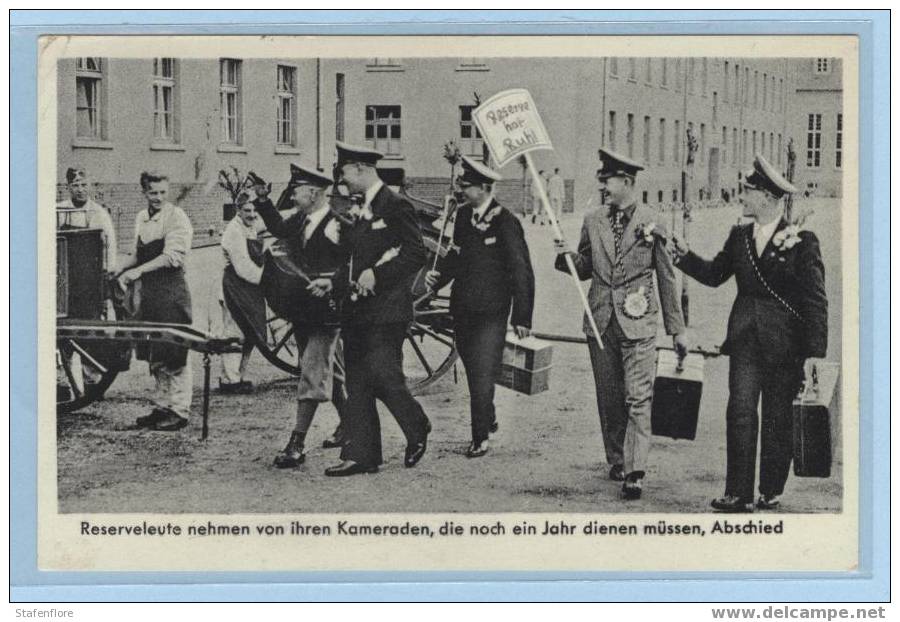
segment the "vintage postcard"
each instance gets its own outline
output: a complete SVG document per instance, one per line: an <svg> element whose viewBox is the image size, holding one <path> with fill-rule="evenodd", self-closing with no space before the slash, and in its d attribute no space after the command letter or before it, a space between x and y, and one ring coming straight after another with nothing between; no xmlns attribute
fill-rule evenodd
<svg viewBox="0 0 900 622"><path fill-rule="evenodd" d="M38 567L47 570L294 570L849 571L859 565L858 45L850 36L264 36L45 36L39 51L39 414Z"/></svg>

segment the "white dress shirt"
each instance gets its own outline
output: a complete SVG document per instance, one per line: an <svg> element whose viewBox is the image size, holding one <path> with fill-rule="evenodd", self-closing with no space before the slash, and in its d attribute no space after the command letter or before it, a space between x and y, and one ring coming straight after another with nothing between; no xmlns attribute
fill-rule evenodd
<svg viewBox="0 0 900 622"><path fill-rule="evenodd" d="M774 234L780 221L776 219L765 225L759 225L758 223L754 223L753 228L753 235L758 256L761 258L767 244Z"/></svg>
<svg viewBox="0 0 900 622"><path fill-rule="evenodd" d="M227 225L223 234L221 244L226 264L234 267L235 271L240 278L254 284L260 284L263 267L256 264L250 257L247 245L247 239L258 239L260 224L255 224L251 227L246 226L239 217L234 217Z"/></svg>
<svg viewBox="0 0 900 622"><path fill-rule="evenodd" d="M192 243L193 230L190 220L182 209L170 203L166 202L151 216L148 209L141 210L136 216L134 253L137 254L137 245L138 239L146 244L160 239L164 240L164 249L162 255L166 257L170 267L182 267Z"/></svg>

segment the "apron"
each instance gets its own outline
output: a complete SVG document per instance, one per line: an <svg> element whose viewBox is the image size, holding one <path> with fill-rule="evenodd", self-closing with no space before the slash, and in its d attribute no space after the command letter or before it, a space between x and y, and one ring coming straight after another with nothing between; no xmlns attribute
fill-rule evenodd
<svg viewBox="0 0 900 622"><path fill-rule="evenodd" d="M266 303L260 286L249 282L239 277L232 265L227 265L224 272L222 286L224 301L228 310L235 322L241 330L246 339L254 340L257 345L266 344L267 325L266 318ZM262 266L265 258L262 240L254 239L247 239L247 249L251 260L258 266Z"/></svg>
<svg viewBox="0 0 900 622"><path fill-rule="evenodd" d="M167 267L146 273L140 278L140 300L135 319L142 321L184 324L190 326L192 322L192 307L190 295L182 268ZM187 360L188 348L167 344L139 343L136 348L136 358L152 363L160 363L170 368L184 367ZM138 236L137 245L137 264L141 265L163 254L165 239L159 239L145 244Z"/></svg>

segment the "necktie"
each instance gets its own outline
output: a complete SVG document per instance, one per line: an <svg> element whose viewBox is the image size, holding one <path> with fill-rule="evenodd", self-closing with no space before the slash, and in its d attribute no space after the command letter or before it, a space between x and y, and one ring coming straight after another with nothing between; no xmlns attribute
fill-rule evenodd
<svg viewBox="0 0 900 622"><path fill-rule="evenodd" d="M614 236L615 259L615 265L618 270L623 271L623 259L621 251L621 244L624 231L623 212L619 209L614 208L610 210L610 216L611 224Z"/></svg>

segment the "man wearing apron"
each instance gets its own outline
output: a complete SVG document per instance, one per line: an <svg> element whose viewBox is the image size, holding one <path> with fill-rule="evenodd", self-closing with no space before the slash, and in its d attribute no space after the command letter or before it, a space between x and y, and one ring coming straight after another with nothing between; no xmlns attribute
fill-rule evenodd
<svg viewBox="0 0 900 622"><path fill-rule="evenodd" d="M222 372L220 378L219 389L222 394L247 394L253 392L253 384L244 378L247 366L256 343L266 341L266 305L260 285L264 264L263 243L258 234L266 228L258 215L254 204L249 201L240 206L236 216L226 226L221 243L225 264L219 301L222 315L222 337L234 337L242 339L242 352L229 352L221 354Z"/></svg>
<svg viewBox="0 0 900 622"><path fill-rule="evenodd" d="M144 172L141 176L141 187L148 204L147 209L139 212L136 219L134 252L122 268L117 280L123 289L130 288L136 301L134 320L190 325L192 321L191 297L185 280L184 263L192 242L193 229L187 215L179 208L168 202L169 181L165 175ZM155 407L150 414L137 419L136 426L161 431L174 431L187 426L192 394L192 377L187 348L168 344L141 343L136 348L137 359L148 361L150 372L157 384L153 400Z"/></svg>

